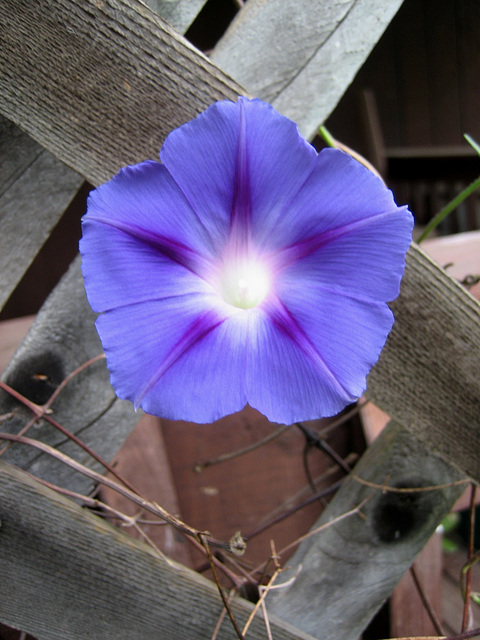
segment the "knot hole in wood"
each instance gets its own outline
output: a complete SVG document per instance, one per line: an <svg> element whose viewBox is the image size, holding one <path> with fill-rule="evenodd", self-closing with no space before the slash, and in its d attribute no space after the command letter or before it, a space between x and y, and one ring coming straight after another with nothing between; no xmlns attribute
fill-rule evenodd
<svg viewBox="0 0 480 640"><path fill-rule="evenodd" d="M46 403L65 377L65 373L62 358L52 351L45 351L40 353L19 361L5 382L11 387L28 399L40 406Z"/></svg>
<svg viewBox="0 0 480 640"><path fill-rule="evenodd" d="M395 484L395 489L405 489L405 492L390 491L381 496L373 512L373 526L376 534L381 542L391 544L402 542L415 536L424 526L438 506L438 491L412 491L412 489L433 486L434 482L429 485L424 479L420 481L414 478Z"/></svg>

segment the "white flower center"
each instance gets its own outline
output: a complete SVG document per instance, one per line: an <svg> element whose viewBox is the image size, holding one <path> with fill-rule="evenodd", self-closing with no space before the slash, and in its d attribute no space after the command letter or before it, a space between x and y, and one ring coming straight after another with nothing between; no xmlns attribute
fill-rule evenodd
<svg viewBox="0 0 480 640"><path fill-rule="evenodd" d="M271 283L267 268L258 261L249 259L238 260L224 264L220 277L220 293L224 300L230 304L239 308L248 309L256 306L262 302L270 290Z"/></svg>

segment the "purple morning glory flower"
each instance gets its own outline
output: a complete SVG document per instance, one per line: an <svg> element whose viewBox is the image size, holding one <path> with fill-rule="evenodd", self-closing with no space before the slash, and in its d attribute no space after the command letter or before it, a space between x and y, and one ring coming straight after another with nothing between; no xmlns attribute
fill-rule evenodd
<svg viewBox="0 0 480 640"><path fill-rule="evenodd" d="M97 325L116 393L152 415L207 423L243 408L247 403L275 422L288 423L336 414L364 392L368 372L376 362L394 321L386 302L397 297L413 223L407 207L397 207L391 193L377 177L345 153L330 148L319 153L299 135L296 125L261 101L241 98L236 102L217 102L195 119L169 134L160 153L162 163L147 161L121 170L116 177L90 194L80 247L87 294L94 311L100 312Z"/></svg>

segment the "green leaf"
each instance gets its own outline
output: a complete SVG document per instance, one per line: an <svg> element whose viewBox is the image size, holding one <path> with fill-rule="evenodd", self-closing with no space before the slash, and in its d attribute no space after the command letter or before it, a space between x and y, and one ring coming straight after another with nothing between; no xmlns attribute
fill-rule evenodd
<svg viewBox="0 0 480 640"><path fill-rule="evenodd" d="M477 153L479 156L480 154L480 146L470 135L465 133L464 136L464 137L467 141Z"/></svg>
<svg viewBox="0 0 480 640"><path fill-rule="evenodd" d="M480 187L480 177L471 183L454 198L439 212L434 216L426 226L424 230L417 241L419 245L438 225L468 197L476 190Z"/></svg>

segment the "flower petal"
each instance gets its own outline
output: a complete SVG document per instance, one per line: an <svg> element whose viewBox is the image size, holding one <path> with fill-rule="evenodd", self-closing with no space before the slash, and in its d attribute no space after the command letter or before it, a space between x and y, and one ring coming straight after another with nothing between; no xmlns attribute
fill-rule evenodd
<svg viewBox="0 0 480 640"><path fill-rule="evenodd" d="M378 177L343 151L327 148L318 153L313 171L295 196L282 211L277 224L270 236L270 248L276 248L304 242L308 238L342 228L376 215L397 211L397 207L391 192ZM404 214L409 221L406 227L411 228L411 214Z"/></svg>
<svg viewBox="0 0 480 640"><path fill-rule="evenodd" d="M253 237L259 245L263 245L268 239L278 220L314 169L317 155L315 149L305 140L300 135L296 124L280 114L269 105L258 100L244 101L245 117L245 132L247 151Z"/></svg>
<svg viewBox="0 0 480 640"><path fill-rule="evenodd" d="M173 131L167 137L160 152L160 158L192 207L205 225L215 247L222 247L229 230L235 187L235 175L237 152L239 113L238 105L229 101L222 101L214 104L196 118Z"/></svg>
<svg viewBox="0 0 480 640"><path fill-rule="evenodd" d="M301 137L295 124L279 114L269 105L257 99L251 100L240 97L237 103L226 101L216 103L195 119L169 134L161 150L160 157L191 204L202 218L208 221L210 232L215 241L223 242L229 229L236 190L245 186L250 192L251 211L254 237L267 237L270 226L269 216L275 224L279 211L301 187L314 167L317 154L313 147ZM238 185L237 165L238 161L246 161L248 168L248 182L240 177L242 184ZM239 150L238 144L247 147Z"/></svg>
<svg viewBox="0 0 480 640"><path fill-rule="evenodd" d="M198 422L209 422L241 409L247 404L245 385L246 342L248 337L251 314L231 313L226 305L212 306L212 299L204 296L191 296L177 299L149 302L109 311L98 318L97 327L105 350L112 383L119 397L130 400L150 413L172 419L182 419Z"/></svg>
<svg viewBox="0 0 480 640"><path fill-rule="evenodd" d="M129 228L151 239L165 237L172 241L201 250L204 255L209 255L214 250L210 242L210 238L203 223L191 207L165 167L158 162L146 161L139 164L122 169L112 180L94 190L89 194L87 215L82 220L96 220L120 228Z"/></svg>
<svg viewBox="0 0 480 640"><path fill-rule="evenodd" d="M81 241L82 269L89 301L94 311L101 312L136 303L195 293L212 293L211 286L190 269L166 255L147 242L124 231L85 217L83 224L83 236ZM200 256L194 256L198 265L202 264ZM184 262L192 257L189 251Z"/></svg>
<svg viewBox="0 0 480 640"><path fill-rule="evenodd" d="M314 286L302 287L297 285L283 286L280 294L284 310L271 316L275 325L283 329L280 336L263 345L263 349L272 352L279 349L280 342L287 343L285 348L291 358L290 362L284 357L279 376L285 376L287 380L282 383L283 392L271 408L272 414L291 411L290 416L297 420L333 415L362 394L366 386L366 376L377 360L393 323L393 316L388 306L382 303L376 304L326 291ZM254 406L252 399L249 393L249 402ZM289 384L295 391L290 393Z"/></svg>
<svg viewBox="0 0 480 640"><path fill-rule="evenodd" d="M391 301L397 297L405 265L405 254L410 244L413 221L411 214L406 208L398 208L393 211L364 218L343 227L311 237L288 248L277 256L277 263L289 264L279 278L280 282L296 282L296 286L309 287L313 284L319 285L323 288L380 302Z"/></svg>
<svg viewBox="0 0 480 640"><path fill-rule="evenodd" d="M248 382L248 403L273 421L290 424L297 421L306 420L335 415L358 397L342 384L318 347L289 311L278 301L267 308L264 322L257 325L255 334L251 338L249 353Z"/></svg>

